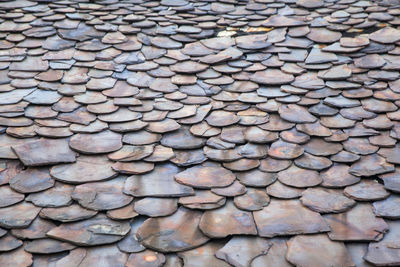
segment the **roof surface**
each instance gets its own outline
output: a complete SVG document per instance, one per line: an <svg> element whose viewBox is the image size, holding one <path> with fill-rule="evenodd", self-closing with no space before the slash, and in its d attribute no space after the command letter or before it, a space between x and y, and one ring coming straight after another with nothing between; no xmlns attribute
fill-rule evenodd
<svg viewBox="0 0 400 267"><path fill-rule="evenodd" d="M217 1L161 0L92 1L0 0L0 266L99 266L197 266L218 267L231 266L273 267L296 266L389 266L400 265L400 123L400 2L396 0L373 1L359 0L225 0Z"/></svg>

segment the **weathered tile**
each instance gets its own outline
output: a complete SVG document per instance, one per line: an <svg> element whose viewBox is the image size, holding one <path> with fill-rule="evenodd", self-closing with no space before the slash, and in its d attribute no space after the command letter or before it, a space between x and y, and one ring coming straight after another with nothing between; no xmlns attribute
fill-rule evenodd
<svg viewBox="0 0 400 267"><path fill-rule="evenodd" d="M63 139L46 139L44 138L39 140L30 142L24 144L12 146L13 151L15 152L24 165L29 166L36 166L63 163L76 162L76 156L74 152L69 148L67 140Z"/></svg>
<svg viewBox="0 0 400 267"><path fill-rule="evenodd" d="M92 246L113 243L121 239L129 232L130 228L129 223L110 220L104 214L99 214L94 217L83 221L68 223L64 223L53 229L47 232L47 236L58 240L65 241L82 246Z"/></svg>
<svg viewBox="0 0 400 267"><path fill-rule="evenodd" d="M287 257L288 261L297 266L332 266L330 265L339 266L355 266L344 244L340 242L331 241L326 234L319 234L317 235L299 235L290 239L287 243L288 243Z"/></svg>
<svg viewBox="0 0 400 267"><path fill-rule="evenodd" d="M177 204L177 199L162 198L152 197L145 197L145 198L135 201L133 205L134 210L139 214L144 215L151 217L153 217L168 216L172 214L176 211L178 207Z"/></svg>
<svg viewBox="0 0 400 267"><path fill-rule="evenodd" d="M163 265L165 261L165 257L163 254L149 250L142 251L144 252L131 253L125 265L125 266L129 267L140 266L149 266L149 267L153 266L155 267Z"/></svg>
<svg viewBox="0 0 400 267"><path fill-rule="evenodd" d="M69 142L70 147L75 150L82 153L87 154L96 154L112 152L117 150L122 147L122 135L109 131L105 131L100 133L90 134L77 134L72 137Z"/></svg>
<svg viewBox="0 0 400 267"><path fill-rule="evenodd" d="M68 164L63 164L55 166L51 168L50 173L53 178L62 182L71 183L80 183L100 181L110 179L118 174L111 168L113 162L109 160L104 156L80 156L76 163ZM84 177L81 173L85 173Z"/></svg>
<svg viewBox="0 0 400 267"><path fill-rule="evenodd" d="M344 189L344 193L345 195L358 201L362 201L379 200L387 198L390 194L390 193L385 190L383 185L382 185L375 180L363 180L358 183L353 185L348 186Z"/></svg>
<svg viewBox="0 0 400 267"><path fill-rule="evenodd" d="M398 249L398 242L399 226L398 222L394 221L389 223L390 230L380 242L371 242L368 246L368 250L364 258L368 262L376 266L390 266L390 265L394 266L399 264L400 260L400 255Z"/></svg>
<svg viewBox="0 0 400 267"><path fill-rule="evenodd" d="M225 245L215 253L216 258L222 259L234 266L249 266L253 259L258 256L267 254L272 244L270 243L268 239L259 237L249 237L241 236L237 237L235 236L230 239Z"/></svg>
<svg viewBox="0 0 400 267"><path fill-rule="evenodd" d="M153 197L175 197L191 195L194 193L193 189L191 187L177 183L174 178L175 174L179 173L179 168L174 165L170 163L167 163L156 166L151 172L145 174L139 175L135 175L131 176L126 180L124 189L124 193L138 197L152 196Z"/></svg>
<svg viewBox="0 0 400 267"><path fill-rule="evenodd" d="M190 186L197 188L201 188L224 187L229 186L235 179L235 175L230 171L224 168L220 167L195 166L184 171L176 174L175 177L176 181L182 184Z"/></svg>
<svg viewBox="0 0 400 267"><path fill-rule="evenodd" d="M298 200L277 200L273 199L268 206L263 208L262 210L253 212L258 231L260 236L269 237L288 235L306 234L324 232L329 231L329 227L319 213L314 212L302 206Z"/></svg>
<svg viewBox="0 0 400 267"><path fill-rule="evenodd" d="M39 212L40 212L41 208L36 207L30 203L22 202L22 203L6 207L0 209L0 226L7 228L24 228L28 226L35 219Z"/></svg>
<svg viewBox="0 0 400 267"><path fill-rule="evenodd" d="M254 223L253 215L247 211L243 211L235 207L232 201L227 201L225 205L217 209L204 212L201 218L199 226L202 232L206 234L207 236L215 238L222 238L231 235L256 235L257 231L256 227ZM223 219L228 217L233 219L227 222Z"/></svg>
<svg viewBox="0 0 400 267"><path fill-rule="evenodd" d="M181 251L197 247L205 243L209 240L199 229L198 227L201 216L201 212L191 210L181 207L171 217L151 218L145 221L140 227L137 232L138 239L144 246L163 252L172 252Z"/></svg>
<svg viewBox="0 0 400 267"><path fill-rule="evenodd" d="M348 210L355 205L357 205L355 201L343 195L340 191L336 191L331 189L326 189L318 187L314 188L309 188L302 193L302 197L300 199L301 203L305 206L314 211L321 213L340 213L344 211Z"/></svg>
<svg viewBox="0 0 400 267"><path fill-rule="evenodd" d="M332 230L327 234L331 240L350 241L378 241L382 239L384 235L389 229L389 227L383 219L375 217L371 205L367 203L359 203L348 211L343 213L325 215L324 218Z"/></svg>
<svg viewBox="0 0 400 267"><path fill-rule="evenodd" d="M28 168L15 176L9 181L10 187L14 190L20 193L31 193L41 191L53 187L55 181L51 177L48 168Z"/></svg>
<svg viewBox="0 0 400 267"><path fill-rule="evenodd" d="M398 265L396 223L390 223L390 232L381 218L392 220L398 219L397 194L400 190L400 178L396 167L399 162L400 118L398 108L400 104L398 10L395 1L333 1L311 0L202 2L191 0L137 1L133 4L122 1L81 2L6 0L0 4L0 170L0 213L4 220L0 227L0 265L37 266L205 266L351 266ZM138 240L137 231L149 216L152 225L146 238ZM274 236L295 235L286 245L288 237L267 239L248 235ZM383 235L387 241L377 242ZM318 213L324 214L327 225Z"/></svg>
<svg viewBox="0 0 400 267"><path fill-rule="evenodd" d="M278 175L278 180L282 183L286 185L300 188L316 186L322 182L322 179L317 171L308 170L306 169L300 168L293 164L290 167L285 170L279 172Z"/></svg>
<svg viewBox="0 0 400 267"><path fill-rule="evenodd" d="M127 195L123 194L123 190L125 181L125 177L117 177L113 179L108 181L92 183L77 185L72 193L72 198L76 201L83 207L93 210L110 210L120 208L130 203L133 199L132 197Z"/></svg>

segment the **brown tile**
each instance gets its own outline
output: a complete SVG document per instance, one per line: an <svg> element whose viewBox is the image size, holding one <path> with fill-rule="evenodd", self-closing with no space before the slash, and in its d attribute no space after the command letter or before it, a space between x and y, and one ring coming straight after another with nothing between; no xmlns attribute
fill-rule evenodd
<svg viewBox="0 0 400 267"><path fill-rule="evenodd" d="M181 207L172 216L157 218L150 218L143 223L138 230L137 235L138 240L145 246L156 249L159 251L168 252L182 251L196 247L206 243L209 239L200 231L198 227L201 216L201 212L191 210ZM168 228L168 231L164 230Z"/></svg>

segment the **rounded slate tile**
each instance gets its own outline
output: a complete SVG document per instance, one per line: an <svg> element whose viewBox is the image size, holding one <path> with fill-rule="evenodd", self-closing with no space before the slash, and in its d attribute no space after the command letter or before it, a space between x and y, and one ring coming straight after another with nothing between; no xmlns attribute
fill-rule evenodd
<svg viewBox="0 0 400 267"><path fill-rule="evenodd" d="M320 214L312 211L302 206L298 200L277 200L273 199L268 206L265 207L261 210L253 212L259 235L265 237L270 237L286 235L309 234L329 231L329 227Z"/></svg>
<svg viewBox="0 0 400 267"><path fill-rule="evenodd" d="M383 188L385 187L379 183L375 180L363 180L358 183L354 185L348 186L344 189L344 194L349 197L359 201L364 201L379 200L387 198L387 197L391 194Z"/></svg>
<svg viewBox="0 0 400 267"><path fill-rule="evenodd" d="M100 121L101 120L97 120L87 125L88 126L77 124L71 124L69 128L70 131L74 133L97 133L107 129L108 128L108 124Z"/></svg>
<svg viewBox="0 0 400 267"><path fill-rule="evenodd" d="M236 196L244 194L247 190L245 186L239 182L237 181L234 182L234 183L226 187L218 188L212 188L211 191L212 192L218 195L227 197Z"/></svg>
<svg viewBox="0 0 400 267"><path fill-rule="evenodd" d="M120 220L131 219L139 215L139 214L134 211L133 206L134 205L129 204L123 207L111 210L108 210L106 213L107 217L108 217L115 220Z"/></svg>
<svg viewBox="0 0 400 267"><path fill-rule="evenodd" d="M324 1L318 0L297 0L296 3L296 5L301 7L309 9L320 8L324 6Z"/></svg>
<svg viewBox="0 0 400 267"><path fill-rule="evenodd" d="M50 174L53 178L62 182L80 184L80 183L100 181L110 179L118 174L114 171L113 171L111 167L112 163L107 157L103 156L83 156L83 155L78 158L76 163L58 165L51 168ZM85 175L81 176L83 172Z"/></svg>
<svg viewBox="0 0 400 267"><path fill-rule="evenodd" d="M124 174L138 174L145 173L149 172L154 169L154 165L153 163L141 162L134 162L130 163L116 162L111 166L114 171Z"/></svg>
<svg viewBox="0 0 400 267"><path fill-rule="evenodd" d="M269 250L272 245L267 238L263 238L257 237L237 236L239 237L232 237L225 245L225 246L218 250L215 254L216 257L222 259L231 264L235 266L249 266L253 259L261 255L267 254Z"/></svg>
<svg viewBox="0 0 400 267"><path fill-rule="evenodd" d="M287 251L286 238L274 238L269 240L272 244L272 248L271 246L267 254L263 255L261 255L253 259L252 264L254 266L263 266L268 267L277 266L288 267L293 266L286 260L285 256Z"/></svg>
<svg viewBox="0 0 400 267"><path fill-rule="evenodd" d="M319 234L317 235L299 235L292 238L287 242L288 249L287 252L287 260L297 266L327 266L331 265L340 266L355 266L350 255L343 242L339 242L331 241L326 234Z"/></svg>
<svg viewBox="0 0 400 267"><path fill-rule="evenodd" d="M4 185L0 187L0 194L3 196L0 201L0 207L5 207L10 206L19 202L23 201L25 197L24 194L23 194L16 192L6 185Z"/></svg>
<svg viewBox="0 0 400 267"><path fill-rule="evenodd" d="M54 164L61 163L76 162L76 155L69 147L66 139L47 139L43 138L41 139L23 144L12 146L12 149L23 163L24 165L29 166L36 166Z"/></svg>
<svg viewBox="0 0 400 267"><path fill-rule="evenodd" d="M49 254L72 250L73 249L77 247L73 245L65 242L61 242L57 240L44 238L46 239L39 239L31 241L29 241L25 244L24 249L28 252L38 254Z"/></svg>
<svg viewBox="0 0 400 267"><path fill-rule="evenodd" d="M123 252L130 253L138 252L146 250L145 249L145 247L141 245L137 239L136 235L137 231L142 224L143 224L146 219L145 217L138 217L133 219L130 223L130 227L131 227L130 231L122 240L117 243L118 248Z"/></svg>
<svg viewBox="0 0 400 267"><path fill-rule="evenodd" d="M331 160L335 162L346 163L351 163L356 161L360 159L361 157L358 155L346 151L342 151L338 153L332 156L331 155Z"/></svg>
<svg viewBox="0 0 400 267"><path fill-rule="evenodd" d="M268 27L289 27L305 25L305 22L289 17L282 15L273 15L264 21L262 25Z"/></svg>
<svg viewBox="0 0 400 267"><path fill-rule="evenodd" d="M391 219L397 219L400 217L400 213L399 204L400 199L397 195L392 195L390 196L384 200L377 201L373 203L373 209L376 216Z"/></svg>
<svg viewBox="0 0 400 267"><path fill-rule="evenodd" d="M72 205L64 207L50 208L45 208L40 211L39 215L41 218L53 220L63 222L71 222L83 220L88 219L96 215L97 211L90 210L82 207L81 206L76 204L72 204Z"/></svg>
<svg viewBox="0 0 400 267"><path fill-rule="evenodd" d="M63 138L71 136L73 134L68 128L64 127L59 127L55 128L51 127L40 127L35 129L35 134L36 132L39 136L51 138Z"/></svg>
<svg viewBox="0 0 400 267"><path fill-rule="evenodd" d="M343 147L349 152L356 154L363 155L367 155L372 154L378 151L378 147L374 146L369 143L368 139L364 138L349 138L349 139L343 142Z"/></svg>
<svg viewBox="0 0 400 267"><path fill-rule="evenodd" d="M102 90L106 89L113 88L116 82L116 80L112 78L108 77L106 78L91 78L86 84L86 88L92 90Z"/></svg>
<svg viewBox="0 0 400 267"><path fill-rule="evenodd" d="M242 195L234 197L234 203L239 209L250 211L261 210L263 207L268 205L270 201L270 199L265 190L261 189L248 188L246 193Z"/></svg>
<svg viewBox="0 0 400 267"><path fill-rule="evenodd" d="M131 176L126 180L124 189L124 193L130 195L137 197L143 197L147 196L158 197L178 197L182 196L193 195L194 192L192 188L188 186L180 184L175 181L174 176L179 172L179 168L173 164L169 163L165 163L157 166L150 172L145 174Z"/></svg>
<svg viewBox="0 0 400 267"><path fill-rule="evenodd" d="M127 195L123 194L123 190L125 182L125 177L118 177L111 180L107 181L77 185L72 193L72 198L76 201L83 207L93 210L110 210L120 208L130 203L133 199L132 197Z"/></svg>
<svg viewBox="0 0 400 267"><path fill-rule="evenodd" d="M360 58L356 58L354 61L354 63L356 67L370 69L379 68L386 64L386 62L382 57L377 54L369 54Z"/></svg>
<svg viewBox="0 0 400 267"><path fill-rule="evenodd" d="M57 181L53 187L44 191L29 194L26 198L26 201L31 202L36 206L43 207L58 207L65 206L71 204L72 200L71 195L74 187L71 185L61 183Z"/></svg>
<svg viewBox="0 0 400 267"><path fill-rule="evenodd" d="M204 39L200 40L201 43L208 48L212 49L221 50L227 49L235 44L235 40L233 38L229 37L216 37L212 38Z"/></svg>
<svg viewBox="0 0 400 267"><path fill-rule="evenodd" d="M73 149L82 153L89 154L96 154L112 152L117 150L122 147L122 135L107 130L99 133L91 134L77 134L73 136L70 140L69 144Z"/></svg>
<svg viewBox="0 0 400 267"><path fill-rule="evenodd" d="M382 174L394 171L394 165L386 162L384 158L376 154L372 154L372 155L363 156L360 160L352 164L348 172L356 176L372 176L380 174Z"/></svg>
<svg viewBox="0 0 400 267"><path fill-rule="evenodd" d="M212 210L204 212L201 218L200 222L199 227L203 233L210 237L217 238L221 238L225 237L229 235L257 235L257 230L251 212L241 210L236 207L233 202L228 200L224 206L217 209ZM233 218L227 222L224 218L228 218Z"/></svg>
<svg viewBox="0 0 400 267"><path fill-rule="evenodd" d="M197 188L203 188L224 187L228 186L233 183L236 177L232 172L226 169L221 167L195 166L184 171L176 174L175 178L177 182Z"/></svg>
<svg viewBox="0 0 400 267"><path fill-rule="evenodd" d="M250 35L240 36L235 38L236 45L238 48L245 49L253 50L263 49L268 47L272 44L267 41L268 35L266 34L256 34L258 35L253 34L255 35Z"/></svg>
<svg viewBox="0 0 400 267"><path fill-rule="evenodd" d="M331 230L328 235L331 240L344 241L377 241L381 240L385 232L389 231L389 227L383 219L375 217L371 205L367 203L359 203L348 211L342 213L323 215Z"/></svg>
<svg viewBox="0 0 400 267"><path fill-rule="evenodd" d="M370 43L368 37L358 36L357 36L353 38L348 37L344 37L340 39L340 45L344 47L357 47L366 46Z"/></svg>
<svg viewBox="0 0 400 267"><path fill-rule="evenodd" d="M28 227L19 229L15 228L11 230L12 235L20 239L38 239L45 238L48 231L52 229L57 226L54 223L47 220L41 219L40 217L36 217Z"/></svg>
<svg viewBox="0 0 400 267"><path fill-rule="evenodd" d="M331 155L336 154L341 151L343 147L342 146L341 144L331 142L327 142L320 138L313 138L304 146L304 150L309 153L316 156L327 156Z"/></svg>
<svg viewBox="0 0 400 267"><path fill-rule="evenodd" d="M292 128L292 129L285 131L284 131L280 133L280 137L285 141L287 142L299 144L303 144L309 141L310 140L310 136L297 130L296 128Z"/></svg>
<svg viewBox="0 0 400 267"><path fill-rule="evenodd" d="M164 134L160 141L163 146L170 147L174 149L192 149L199 148L204 146L206 142L206 139L198 137L192 135L187 127L182 127L178 129L178 130Z"/></svg>
<svg viewBox="0 0 400 267"><path fill-rule="evenodd" d="M257 169L245 172L240 172L236 173L236 175L240 182L241 183L247 186L256 187L264 187L269 185L276 181L277 177L278 176L274 173L264 172Z"/></svg>
<svg viewBox="0 0 400 267"><path fill-rule="evenodd" d="M224 167L234 171L247 171L258 167L260 164L259 160L249 159L239 159L231 162L223 163L223 165Z"/></svg>
<svg viewBox="0 0 400 267"><path fill-rule="evenodd" d="M154 145L133 146L129 145L124 145L121 149L108 155L108 158L114 161L124 162L137 161L142 159L152 154L154 149Z"/></svg>
<svg viewBox="0 0 400 267"><path fill-rule="evenodd" d="M239 121L239 117L234 114L235 113L224 111L213 111L206 119L207 123L212 126L218 127L222 127L231 125L236 123Z"/></svg>
<svg viewBox="0 0 400 267"><path fill-rule="evenodd" d="M8 253L3 254L0 258L0 264L6 266L14 265L23 266L28 266L32 265L33 261L32 258L33 260L32 254L31 254L27 252L22 248L18 248L18 249L12 251Z"/></svg>
<svg viewBox="0 0 400 267"><path fill-rule="evenodd" d="M163 145L156 145L155 147L152 155L144 159L147 162L160 162L168 160L174 158L175 154L172 148L161 146Z"/></svg>
<svg viewBox="0 0 400 267"><path fill-rule="evenodd" d="M108 219L104 214L99 214L87 220L69 223L64 223L46 233L48 237L82 246L92 246L113 243L121 239L129 232L130 228L129 223L122 221L115 221ZM91 231L91 229L96 229L95 231Z"/></svg>
<svg viewBox="0 0 400 267"><path fill-rule="evenodd" d="M279 70L275 69L267 69L269 70L255 72L250 78L250 80L259 84L268 85L279 85L291 83L293 80L294 82L294 76L290 74L287 74Z"/></svg>
<svg viewBox="0 0 400 267"><path fill-rule="evenodd" d="M384 266L394 265L398 264L400 259L396 247L390 244L396 244L398 239L398 232L399 226L397 222L398 221L394 221L389 223L390 227L390 231L386 234L383 240L379 242L371 242L368 246L367 253L365 253L364 258L367 262L377 266L379 265Z"/></svg>
<svg viewBox="0 0 400 267"><path fill-rule="evenodd" d="M185 62L181 62L177 63L169 68L173 71L177 73L191 74L201 72L207 69L208 67L209 66L204 64L191 61L183 61Z"/></svg>
<svg viewBox="0 0 400 267"><path fill-rule="evenodd" d="M134 202L133 206L135 211L139 214L151 217L155 217L168 216L174 213L177 209L178 208L176 199L161 198L151 197L147 197L142 199L141 199Z"/></svg>
<svg viewBox="0 0 400 267"><path fill-rule="evenodd" d="M36 207L29 203L24 202L14 205L8 207L0 208L0 226L6 228L27 228L36 217L40 211L40 208Z"/></svg>
<svg viewBox="0 0 400 267"><path fill-rule="evenodd" d="M201 245L205 243L209 240L199 229L198 227L202 213L198 211L191 210L181 207L172 216L157 218L151 218L145 221L140 227L137 232L137 239L145 246L161 252L173 252L187 250Z"/></svg>
<svg viewBox="0 0 400 267"><path fill-rule="evenodd" d="M343 164L336 164L336 163L328 169L321 172L320 174L323 181L321 185L325 187L332 188L336 188L343 187L354 184L360 181L360 178L357 177L349 173L350 166Z"/></svg>
<svg viewBox="0 0 400 267"><path fill-rule="evenodd" d="M127 262L128 255L119 251L117 247L112 245L106 246L100 246L86 249L85 255L82 260L82 255L78 254L72 255L73 257L72 259L70 258L64 262L60 262L60 265L68 264L71 262L78 262L75 264L81 264L87 266L93 266L101 264L105 266L122 266ZM76 260L79 259L80 261Z"/></svg>
<svg viewBox="0 0 400 267"><path fill-rule="evenodd" d="M22 246L23 242L22 241L17 239L11 235L10 234L6 234L5 236L0 237L0 251L4 253L10 251L19 247Z"/></svg>
<svg viewBox="0 0 400 267"><path fill-rule="evenodd" d="M283 105L279 107L279 113L282 118L288 121L296 123L311 123L316 122L317 118L310 114L307 109L297 105L293 104L288 104L290 105Z"/></svg>
<svg viewBox="0 0 400 267"><path fill-rule="evenodd" d="M270 172L277 172L286 169L290 166L292 162L289 160L280 159L276 159L269 157L260 161L260 169L261 171Z"/></svg>
<svg viewBox="0 0 400 267"><path fill-rule="evenodd" d="M297 167L296 165L292 165L287 169L279 172L278 175L278 180L282 183L286 185L295 187L300 188L316 186L322 182L322 178L320 176L318 172Z"/></svg>
<svg viewBox="0 0 400 267"><path fill-rule="evenodd" d="M369 39L376 42L385 44L389 44L394 43L400 40L400 31L397 29L390 27L386 27L384 28L374 32L369 35Z"/></svg>
<svg viewBox="0 0 400 267"><path fill-rule="evenodd" d="M325 169L331 166L332 165L332 161L324 157L319 157L306 153L304 153L301 157L297 158L294 162L296 166L303 168L314 170L318 170L317 171Z"/></svg>
<svg viewBox="0 0 400 267"><path fill-rule="evenodd" d="M307 38L317 43L333 43L339 40L342 36L343 35L339 32L333 31L323 28L311 28L310 33L307 34Z"/></svg>
<svg viewBox="0 0 400 267"><path fill-rule="evenodd" d="M226 201L225 197L217 195L212 192L208 190L196 190L194 196L188 196L179 198L179 204L191 209L197 209L206 210L218 208L224 205Z"/></svg>
<svg viewBox="0 0 400 267"><path fill-rule="evenodd" d="M179 166L189 166L202 163L203 162L207 160L207 159L204 154L202 149L195 149L193 150L178 150L174 151L176 157L172 158L171 157L171 162Z"/></svg>
<svg viewBox="0 0 400 267"><path fill-rule="evenodd" d="M302 155L304 151L302 147L299 145L285 142L281 140L275 141L277 142L272 143L268 151L268 155L274 158L279 159L293 159L297 158Z"/></svg>
<svg viewBox="0 0 400 267"><path fill-rule="evenodd" d="M327 189L317 187L315 188L309 188L302 192L302 196L300 199L303 205L314 211L321 213L340 213L350 209L357 203L353 200L344 196L341 192L337 190Z"/></svg>
<svg viewBox="0 0 400 267"><path fill-rule="evenodd" d="M160 134L177 130L181 127L176 121L172 119L167 118L163 120L158 122L150 122L146 129L154 133L160 133Z"/></svg>
<svg viewBox="0 0 400 267"><path fill-rule="evenodd" d="M343 64L345 65L341 65L333 67L327 70L322 70L318 72L318 77L325 80L340 80L350 78L352 74L352 70L346 65L348 64Z"/></svg>
<svg viewBox="0 0 400 267"><path fill-rule="evenodd" d="M20 193L31 193L45 190L52 187L55 182L51 177L48 168L29 168L14 176L9 182L11 188Z"/></svg>
<svg viewBox="0 0 400 267"><path fill-rule="evenodd" d="M131 132L124 135L122 141L125 143L133 145L144 145L151 144L157 142L161 139L161 135L157 134L155 134L142 130L139 131Z"/></svg>
<svg viewBox="0 0 400 267"><path fill-rule="evenodd" d="M155 46L160 48L171 49L177 49L182 47L182 44L167 37L162 36L158 36L150 39L151 44Z"/></svg>

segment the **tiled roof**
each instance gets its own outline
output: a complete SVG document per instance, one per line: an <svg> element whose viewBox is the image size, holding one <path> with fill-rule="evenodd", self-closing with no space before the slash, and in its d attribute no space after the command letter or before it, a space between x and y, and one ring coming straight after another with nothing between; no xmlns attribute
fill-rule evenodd
<svg viewBox="0 0 400 267"><path fill-rule="evenodd" d="M303 267L400 266L400 124L400 0L152 0L57 0L0 0L0 266L109 267L179 266L206 267L240 266L263 267L299 266Z"/></svg>

